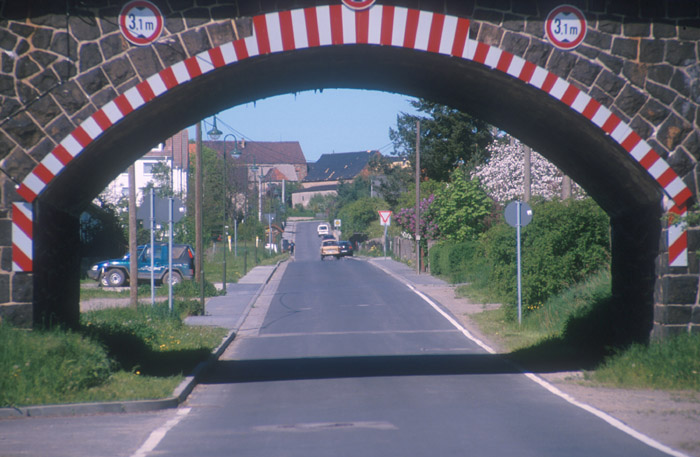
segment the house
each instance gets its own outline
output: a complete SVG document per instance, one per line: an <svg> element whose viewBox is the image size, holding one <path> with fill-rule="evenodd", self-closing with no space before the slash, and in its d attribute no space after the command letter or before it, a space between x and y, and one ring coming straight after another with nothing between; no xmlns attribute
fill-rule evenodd
<svg viewBox="0 0 700 457"><path fill-rule="evenodd" d="M135 179L137 194L137 205L142 201L145 188L152 182L157 185L155 171L159 163L164 164L170 171L169 180L172 184L174 195L184 200L187 194L187 176L189 168L188 153L189 134L187 130L182 130L158 145L149 151L134 163L135 169ZM111 182L101 195L101 199L108 203L116 206L121 199L128 196L129 190L128 170L125 170Z"/></svg>
<svg viewBox="0 0 700 457"><path fill-rule="evenodd" d="M292 181L296 182L301 181L307 176L307 163L299 142L295 141L277 142L263 142L241 140L235 143L235 147L240 154L240 158L236 159L236 164L244 164L248 170L248 183L256 183L262 175L262 182L273 182ZM234 141L203 141L203 145L216 151L220 156L226 151L229 155L234 151Z"/></svg>
<svg viewBox="0 0 700 457"><path fill-rule="evenodd" d="M337 195L338 185L342 182L351 182L359 176L370 176L369 163L371 157L380 153L374 149L368 151L327 154L323 154L317 162L309 165L309 171L302 183L303 189L292 194L292 206L300 205L307 207L311 198L316 195Z"/></svg>

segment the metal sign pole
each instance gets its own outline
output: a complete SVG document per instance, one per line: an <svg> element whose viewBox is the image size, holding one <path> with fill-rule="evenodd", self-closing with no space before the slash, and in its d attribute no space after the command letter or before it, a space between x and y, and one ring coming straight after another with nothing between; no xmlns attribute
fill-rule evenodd
<svg viewBox="0 0 700 457"><path fill-rule="evenodd" d="M519 325L521 325L522 319L522 292L521 269L521 202L516 200L517 210L517 221L516 225L517 247L517 284L518 306L518 319Z"/></svg>
<svg viewBox="0 0 700 457"><path fill-rule="evenodd" d="M173 312L173 289L172 280L173 264L172 260L173 246L173 215L174 201L173 197L169 197L169 239L168 262L168 289L169 297L168 302L170 311Z"/></svg>
<svg viewBox="0 0 700 457"><path fill-rule="evenodd" d="M151 305L155 307L155 275L154 271L155 267L155 260L154 262L155 254L155 197L153 188L151 188L150 193L150 225L151 231L150 235L151 251L151 270L150 274L151 288Z"/></svg>

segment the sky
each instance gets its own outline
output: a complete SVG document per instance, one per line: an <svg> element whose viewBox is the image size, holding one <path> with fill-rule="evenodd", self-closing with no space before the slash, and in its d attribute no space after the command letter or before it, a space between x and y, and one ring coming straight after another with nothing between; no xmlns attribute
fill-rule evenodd
<svg viewBox="0 0 700 457"><path fill-rule="evenodd" d="M402 112L415 115L416 111L408 102L414 98L404 95L376 91L341 89L325 89L321 91L309 91L278 96L235 107L217 114L217 127L225 134L232 133L240 139L244 138L249 141L298 141L308 162L315 162L322 154L379 150L387 156L394 150L389 137L389 128L396 128L397 115ZM206 132L211 129L213 117L203 119L203 139L207 140ZM190 138L195 138L195 127L190 127Z"/></svg>

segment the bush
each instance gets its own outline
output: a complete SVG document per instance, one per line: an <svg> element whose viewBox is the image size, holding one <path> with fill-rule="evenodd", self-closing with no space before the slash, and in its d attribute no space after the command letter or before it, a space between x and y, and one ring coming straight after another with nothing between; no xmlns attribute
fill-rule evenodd
<svg viewBox="0 0 700 457"><path fill-rule="evenodd" d="M110 376L111 364L106 352L101 345L78 334L61 330L43 331L30 331L15 329L7 325L0 325L0 368L0 406L15 406L48 402L56 397L92 387L102 383Z"/></svg>
<svg viewBox="0 0 700 457"><path fill-rule="evenodd" d="M434 245L429 252L429 258L431 273L432 274L447 278L452 283L457 283L466 281L474 264L477 245L475 242L467 241L457 243L445 242Z"/></svg>
<svg viewBox="0 0 700 457"><path fill-rule="evenodd" d="M571 200L564 203L559 201L533 203L534 216L532 222L522 230L522 297L524 310L538 309L551 296L573 285L599 270L607 268L610 258L609 221L607 215L590 199L576 201ZM517 303L516 264L516 229L504 224L499 224L491 228L481 239L478 256L484 256L492 267L489 283L491 292L504 304L513 305Z"/></svg>

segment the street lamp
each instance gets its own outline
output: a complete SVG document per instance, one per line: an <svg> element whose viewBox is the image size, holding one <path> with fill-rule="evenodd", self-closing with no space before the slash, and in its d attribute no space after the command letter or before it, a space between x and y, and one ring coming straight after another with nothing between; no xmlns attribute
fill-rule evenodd
<svg viewBox="0 0 700 457"><path fill-rule="evenodd" d="M223 174L223 198L224 198L222 231L224 243L223 248L223 264L222 287L225 295L227 288L227 282L226 278L227 268L227 232L227 205L228 207L227 178L228 174L227 167L227 159L228 155L227 148L227 139L229 136L233 138L234 142L234 148L232 152L232 157L236 158L240 157L240 153L238 149L238 144L237 137L233 134L226 134L223 139L223 159L224 163ZM214 116L214 127L208 132L208 136L216 141L223 133L217 128L216 121L216 116Z"/></svg>

